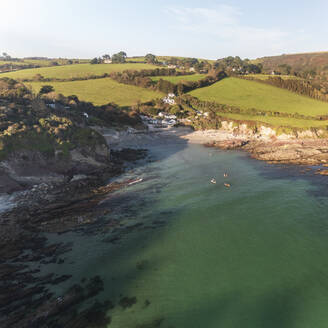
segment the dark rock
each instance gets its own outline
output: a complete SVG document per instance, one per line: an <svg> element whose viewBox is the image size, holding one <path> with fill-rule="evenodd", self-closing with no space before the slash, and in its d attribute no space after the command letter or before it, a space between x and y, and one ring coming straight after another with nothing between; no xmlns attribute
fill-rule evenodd
<svg viewBox="0 0 328 328"><path fill-rule="evenodd" d="M130 308L135 304L137 303L137 298L135 297L127 298L129 297L123 297L119 302L119 304L123 309Z"/></svg>

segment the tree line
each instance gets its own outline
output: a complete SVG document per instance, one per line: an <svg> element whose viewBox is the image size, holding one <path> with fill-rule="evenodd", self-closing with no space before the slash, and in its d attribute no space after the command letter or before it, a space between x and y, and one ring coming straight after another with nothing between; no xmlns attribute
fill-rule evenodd
<svg viewBox="0 0 328 328"><path fill-rule="evenodd" d="M188 75L181 72L178 72L174 69L169 70L161 69L154 69L156 70L151 70L133 71L129 70L121 72L114 72L110 74L110 77L120 83L122 83L141 87L146 88L168 94L168 93L172 93L180 95L198 88L205 87L217 82L228 76L224 71L212 70L209 75L204 78L197 81L182 81L176 84L164 79L161 79L157 81L153 81L149 76L167 76Z"/></svg>
<svg viewBox="0 0 328 328"><path fill-rule="evenodd" d="M314 87L311 82L306 80L300 79L284 79L280 77L276 77L272 76L265 80L258 79L254 77L241 76L241 78L258 82L271 85L277 87L289 90L289 91L294 92L301 95L310 97L314 99L328 102L328 94L323 93L322 91Z"/></svg>

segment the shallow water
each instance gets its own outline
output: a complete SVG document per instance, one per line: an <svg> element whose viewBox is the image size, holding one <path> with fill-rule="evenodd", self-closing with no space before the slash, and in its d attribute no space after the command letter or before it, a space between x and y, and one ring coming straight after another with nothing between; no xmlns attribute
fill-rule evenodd
<svg viewBox="0 0 328 328"><path fill-rule="evenodd" d="M115 304L124 296L137 298L137 303L124 311L119 305L109 312L112 319L111 328L136 328L157 327L172 328L262 327L269 328L297 328L314 327L319 328L328 326L328 226L327 222L328 200L325 194L328 189L325 177L308 177L300 174L298 168L282 168L249 159L245 153L214 150L197 145L165 144L151 148L152 156L158 160L138 167L121 178L132 177L143 177L146 181L119 192L101 205L112 210L110 215L131 226L141 221L144 225L126 234L114 244L105 241L110 235L99 234L88 236L74 233L51 237L52 240L61 241L73 240L74 244L72 252L65 255L65 264L48 266L46 270L73 274L73 279L55 288L58 296L73 282L85 277L100 275L105 282L105 290L97 299L111 299ZM217 181L216 185L209 183L213 176ZM231 188L224 187L223 182L231 183ZM229 174L228 178L222 177L225 172Z"/></svg>

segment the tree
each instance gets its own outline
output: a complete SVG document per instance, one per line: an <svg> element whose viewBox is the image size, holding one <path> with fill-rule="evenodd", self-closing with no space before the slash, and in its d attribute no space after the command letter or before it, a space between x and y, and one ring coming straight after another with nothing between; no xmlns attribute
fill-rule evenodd
<svg viewBox="0 0 328 328"><path fill-rule="evenodd" d="M98 64L98 58L96 57L94 58L90 61L90 64Z"/></svg>
<svg viewBox="0 0 328 328"><path fill-rule="evenodd" d="M112 62L115 63L125 63L127 55L125 52L122 51L118 53L113 55L112 58Z"/></svg>
<svg viewBox="0 0 328 328"><path fill-rule="evenodd" d="M110 55L106 54L102 56L104 60L110 60L111 56L110 58Z"/></svg>
<svg viewBox="0 0 328 328"><path fill-rule="evenodd" d="M10 60L11 58L12 57L5 52L2 53L4 60Z"/></svg>
<svg viewBox="0 0 328 328"><path fill-rule="evenodd" d="M157 59L155 55L151 54L147 54L145 57L145 61L150 64L154 64L157 63Z"/></svg>
<svg viewBox="0 0 328 328"><path fill-rule="evenodd" d="M122 51L121 51L117 54L120 56L124 58L128 57L127 56L126 52Z"/></svg>
<svg viewBox="0 0 328 328"><path fill-rule="evenodd" d="M54 91L54 87L50 85L43 85L40 90L39 93L40 95L49 93Z"/></svg>

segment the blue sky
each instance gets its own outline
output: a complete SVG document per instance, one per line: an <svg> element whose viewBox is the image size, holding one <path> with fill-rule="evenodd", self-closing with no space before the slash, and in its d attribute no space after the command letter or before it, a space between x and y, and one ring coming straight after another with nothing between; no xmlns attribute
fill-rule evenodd
<svg viewBox="0 0 328 328"><path fill-rule="evenodd" d="M1 0L0 39L0 52L6 51L13 56L37 56L87 58L98 56L107 53L111 54L124 49L129 56L140 55L151 52L157 55L172 55L216 59L231 55L251 58L286 53L321 51L328 50L327 38L328 26L327 14L328 10L328 0L297 1L293 0L277 0L273 1L253 0L198 1L190 0L173 1L169 0L127 0L123 1L115 0Z"/></svg>

